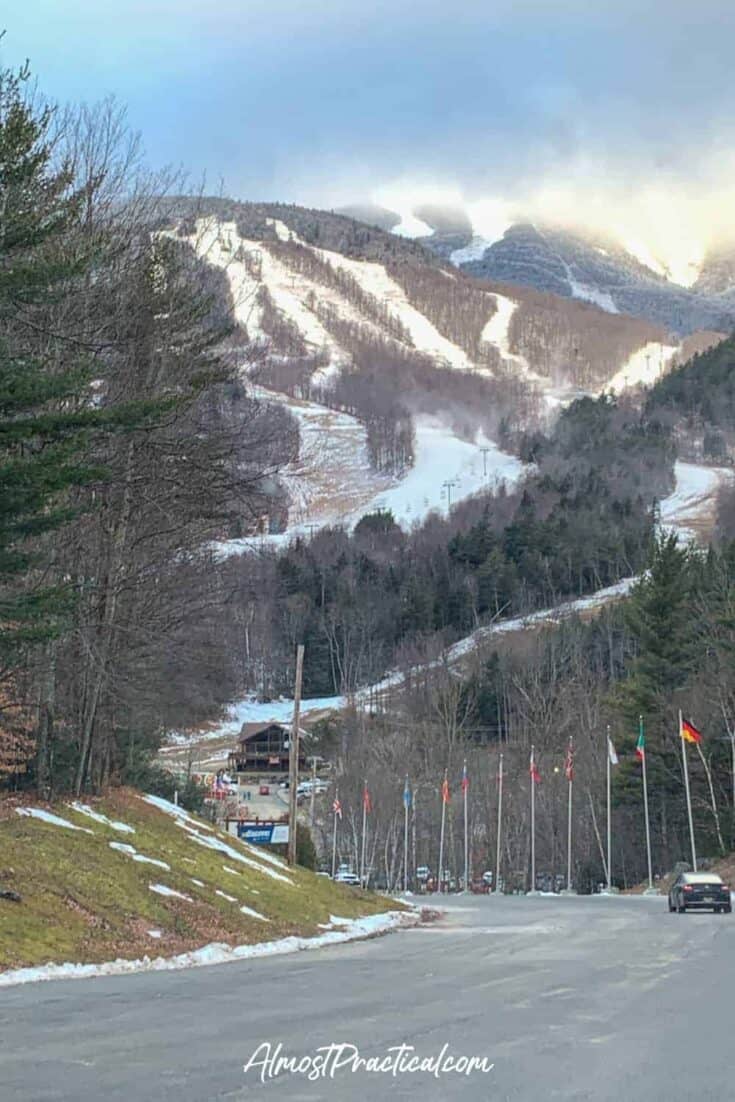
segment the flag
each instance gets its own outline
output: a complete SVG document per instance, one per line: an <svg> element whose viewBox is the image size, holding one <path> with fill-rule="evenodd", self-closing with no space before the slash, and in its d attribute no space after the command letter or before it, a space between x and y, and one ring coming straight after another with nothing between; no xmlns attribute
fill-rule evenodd
<svg viewBox="0 0 735 1102"><path fill-rule="evenodd" d="M640 720L639 733L635 748L636 755L639 761L643 762L645 758L645 739L642 719Z"/></svg>
<svg viewBox="0 0 735 1102"><path fill-rule="evenodd" d="M702 736L698 729L692 724L686 720L681 720L681 737L686 741L691 743L698 744L702 741Z"/></svg>
<svg viewBox="0 0 735 1102"><path fill-rule="evenodd" d="M570 737L567 750L565 764L565 773L566 777L569 782L573 781L574 777L574 763L572 738Z"/></svg>
<svg viewBox="0 0 735 1102"><path fill-rule="evenodd" d="M469 787L469 779L468 777L466 760L463 765L463 770L462 775L461 786L462 792L466 794Z"/></svg>
<svg viewBox="0 0 735 1102"><path fill-rule="evenodd" d="M442 802L447 805L450 801L450 793L448 780L446 774L442 784L441 790Z"/></svg>
<svg viewBox="0 0 735 1102"><path fill-rule="evenodd" d="M335 796L333 803L333 811L335 815L340 819L342 818L342 808L341 803L338 796Z"/></svg>
<svg viewBox="0 0 735 1102"><path fill-rule="evenodd" d="M403 792L403 802L406 809L410 808L412 804L412 794L410 789L408 776L407 775Z"/></svg>
<svg viewBox="0 0 735 1102"><path fill-rule="evenodd" d="M618 756L612 741L609 734L607 740L608 746L608 750L609 760L612 765L617 765L619 762Z"/></svg>
<svg viewBox="0 0 735 1102"><path fill-rule="evenodd" d="M363 807L364 811L368 813L372 811L372 805L367 783L365 783L363 794Z"/></svg>
<svg viewBox="0 0 735 1102"><path fill-rule="evenodd" d="M535 762L534 752L532 750L530 759L529 772L531 778L534 783L540 783L541 777Z"/></svg>

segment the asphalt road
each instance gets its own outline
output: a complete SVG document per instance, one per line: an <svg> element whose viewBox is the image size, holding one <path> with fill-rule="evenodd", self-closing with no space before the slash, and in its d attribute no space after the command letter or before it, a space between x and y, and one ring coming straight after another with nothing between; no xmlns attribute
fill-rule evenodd
<svg viewBox="0 0 735 1102"><path fill-rule="evenodd" d="M652 1102L735 1098L735 1053L733 1049L733 981L735 977L735 928L733 917L706 914L668 915L665 898L458 898L439 924L347 946L188 971L37 984L0 990L0 1096L1 1102L63 1100L78 1102L158 1102L206 1102L217 1099L275 1102L417 1100L604 1100ZM243 1067L262 1044L279 1045L283 1056L308 1057L329 1044L354 1044L362 1058L387 1058L393 1046L411 1045L420 1059L468 1056L485 1057L493 1070L462 1073L352 1071L345 1065L331 1079L286 1072L262 1082L260 1065L244 1074Z"/></svg>

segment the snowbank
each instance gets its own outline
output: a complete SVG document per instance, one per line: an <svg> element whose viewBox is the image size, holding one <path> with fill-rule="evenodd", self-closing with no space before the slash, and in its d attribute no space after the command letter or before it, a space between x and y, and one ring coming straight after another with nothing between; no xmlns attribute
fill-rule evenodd
<svg viewBox="0 0 735 1102"><path fill-rule="evenodd" d="M222 943L210 943L197 950L171 957L144 958L136 960L118 960L97 964L63 963L23 969L0 973L0 987L57 979L78 979L152 971L165 971L227 963L234 961L294 952L368 938L402 926L415 925L418 921L418 916L401 912L388 912L349 921L343 929L332 931L310 938L292 936L273 941L233 947ZM158 884L156 888L166 887Z"/></svg>

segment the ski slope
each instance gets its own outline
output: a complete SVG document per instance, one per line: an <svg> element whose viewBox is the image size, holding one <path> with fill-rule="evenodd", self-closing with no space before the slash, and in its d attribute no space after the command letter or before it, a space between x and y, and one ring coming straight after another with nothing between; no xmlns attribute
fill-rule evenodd
<svg viewBox="0 0 735 1102"><path fill-rule="evenodd" d="M400 480L381 474L370 467L365 427L355 418L315 403L297 400L259 387L255 392L269 400L280 401L300 420L301 452L298 462L285 467L279 475L293 501L286 532L218 542L212 546L218 556L224 557L260 548L285 546L296 537L308 536L323 527L341 526L351 530L366 513L391 510L397 523L406 529L424 520L431 511L447 512L448 506L502 482L511 488L522 478L526 468L517 458L502 451L481 431L471 440L465 439L437 418L426 415L415 418L415 462Z"/></svg>
<svg viewBox="0 0 735 1102"><path fill-rule="evenodd" d="M376 683L362 688L350 701L342 695L302 701L301 715L341 710L349 703L370 707L381 694L390 693L430 669L460 662L493 638L526 630L535 626L553 625L571 616L596 610L627 595L639 578L628 577L595 593L520 617L500 620L480 628L452 645L436 661L409 671L394 670ZM702 467L678 461L675 466L675 490L659 504L662 530L675 532L682 542L689 543L698 539L702 525L711 519L719 486L735 477L733 469ZM293 713L293 702L286 699L260 703L251 694L231 706L224 722L215 728L186 735L172 735L169 740L169 749L189 746L236 735L243 722L272 721L289 722Z"/></svg>
<svg viewBox="0 0 735 1102"><path fill-rule="evenodd" d="M624 365L601 390L618 393L626 389L637 386L649 386L656 382L665 372L675 354L679 351L679 345L667 345L657 342L647 342L644 346L636 351Z"/></svg>
<svg viewBox="0 0 735 1102"><path fill-rule="evenodd" d="M425 519L430 511L447 512L449 506L473 494L504 482L510 487L516 484L527 469L516 457L503 452L480 431L472 442L462 438L434 416L418 416L415 421L415 464L401 481L372 499L364 511L390 510L399 524L406 528Z"/></svg>

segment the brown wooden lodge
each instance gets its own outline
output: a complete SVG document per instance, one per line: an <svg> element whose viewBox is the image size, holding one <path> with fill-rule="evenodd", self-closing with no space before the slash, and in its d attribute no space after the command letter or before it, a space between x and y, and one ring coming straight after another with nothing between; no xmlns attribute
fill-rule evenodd
<svg viewBox="0 0 735 1102"><path fill-rule="evenodd" d="M244 723L238 738L237 748L230 753L228 760L228 771L240 774L288 774L289 764L289 755L290 725L273 721L264 723ZM306 771L307 764L303 749L303 737L306 732L300 730L298 772Z"/></svg>

